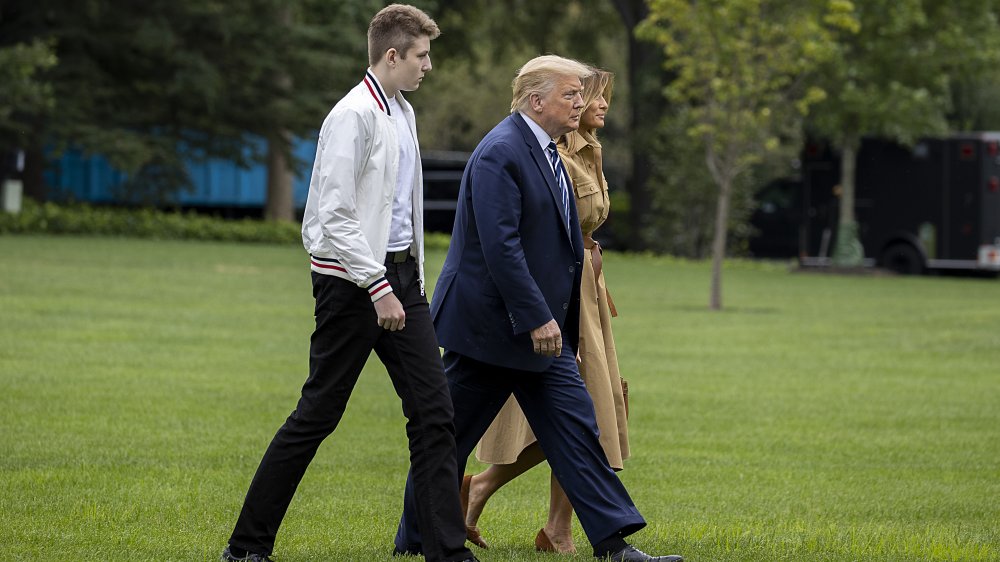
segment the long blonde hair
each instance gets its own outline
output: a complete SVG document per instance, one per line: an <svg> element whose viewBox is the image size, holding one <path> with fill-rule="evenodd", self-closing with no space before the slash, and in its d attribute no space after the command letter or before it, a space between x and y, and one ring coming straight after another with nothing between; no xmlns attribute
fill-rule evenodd
<svg viewBox="0 0 1000 562"><path fill-rule="evenodd" d="M603 95L606 102L610 105L613 91L614 79L614 73L595 67L591 67L591 74L587 77L583 79L583 91L584 107L583 111L587 111L590 105L597 99ZM592 131L596 138L596 130Z"/></svg>

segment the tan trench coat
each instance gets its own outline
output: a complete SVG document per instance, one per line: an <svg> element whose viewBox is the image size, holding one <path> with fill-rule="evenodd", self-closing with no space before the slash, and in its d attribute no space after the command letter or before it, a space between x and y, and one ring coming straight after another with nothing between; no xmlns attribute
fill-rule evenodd
<svg viewBox="0 0 1000 562"><path fill-rule="evenodd" d="M580 337L579 350L581 375L593 400L600 433L600 440L611 467L620 470L629 454L627 421L615 346L611 326L612 313L601 265L600 248L593 241L593 233L608 217L610 202L602 165L602 149L596 138L586 133L572 132L561 138L558 147L573 185L586 248L581 293ZM480 461L492 464L511 464L525 448L536 440L516 400L512 396L504 406L479 443L476 456Z"/></svg>

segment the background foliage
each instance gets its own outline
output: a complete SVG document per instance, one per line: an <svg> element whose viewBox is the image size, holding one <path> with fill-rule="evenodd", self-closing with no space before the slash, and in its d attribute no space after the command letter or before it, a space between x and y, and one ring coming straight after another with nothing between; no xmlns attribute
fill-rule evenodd
<svg viewBox="0 0 1000 562"><path fill-rule="evenodd" d="M806 1L790 5L779 1L757 0L721 0L710 5L679 0L650 0L650 15L637 31L664 47L667 68L673 70L674 78L664 89L667 99L685 110L689 127L683 132L702 148L704 161L718 192L713 232L710 307L718 310L722 305L722 262L727 252L731 202L738 197L737 189L745 185L748 174L770 160L790 157L801 143L802 123L810 108L825 97L825 91L813 84L811 73L820 64L836 54L832 27L858 28L849 2Z"/></svg>
<svg viewBox="0 0 1000 562"><path fill-rule="evenodd" d="M249 135L269 138L281 131L310 136L330 104L356 79L345 70L358 67L366 52L364 35L370 15L379 3L306 0L153 0L138 2L119 0L9 0L0 11L0 46L14 49L18 45L52 45L57 63L37 74L37 80L51 92L52 103L41 107L22 104L12 104L14 123L0 140L0 147L28 150L27 193L42 199L41 170L44 165L44 149L80 148L87 153L105 155L115 167L132 175L131 192L135 201L155 201L186 183L181 159L216 156L242 162L262 160L263 154L247 153Z"/></svg>
<svg viewBox="0 0 1000 562"><path fill-rule="evenodd" d="M998 123L987 121L989 114L974 105L963 109L956 109L958 103L975 103L975 98L956 95L956 88L969 88L989 91L1000 57L1000 34L998 30L998 10L1000 3L995 0L867 0L854 4L860 26L839 36L838 54L819 65L816 84L829 94L818 105L808 121L813 134L830 140L841 153L841 193L839 219L833 258L842 265L858 266L864 256L854 216L856 159L862 136L873 135L912 145L919 137L944 133L978 120L984 127L997 127Z"/></svg>
<svg viewBox="0 0 1000 562"><path fill-rule="evenodd" d="M187 181L179 164L183 158L220 157L246 162L269 161L267 151L287 153L287 134L311 138L331 106L356 82L367 62L364 36L370 16L388 0L153 0L5 0L0 11L0 151L27 149L26 187L33 198L46 199L42 173L47 152L69 146L104 155L133 176L131 196L135 202L156 200ZM662 93L673 77L659 46L636 38L633 31L651 12L646 0L568 0L560 3L523 0L413 0L436 19L444 32L431 49L435 69L411 100L417 108L422 143L427 149L468 150L509 111L510 81L515 70L531 56L553 52L596 64L617 73L616 94L602 138L615 207L604 234L616 248L647 249L695 257L706 256L711 236L716 197L703 160L684 131L693 123L691 111ZM997 0L907 0L903 2L815 0L857 9L862 27L858 38L845 34L837 59L818 73L829 77L819 85L831 94L814 127L838 115L833 104L859 100L895 118L891 127L861 126L862 132L892 133L906 139L946 128L1000 129L1000 110L995 102L1000 76L998 65L971 64L997 56ZM746 220L755 186L794 170L794 159L785 158L771 166L756 168L735 191L729 223L729 253L739 253L749 232ZM941 111L923 112L910 93L922 91ZM266 138L268 150L249 150L248 136ZM723 11L718 14L740 28L741 11Z"/></svg>

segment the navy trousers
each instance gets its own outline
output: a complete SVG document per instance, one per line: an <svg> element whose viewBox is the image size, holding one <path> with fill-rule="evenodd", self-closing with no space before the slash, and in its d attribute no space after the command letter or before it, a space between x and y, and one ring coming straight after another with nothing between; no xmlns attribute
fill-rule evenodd
<svg viewBox="0 0 1000 562"><path fill-rule="evenodd" d="M424 553L427 560L447 562L464 560L473 556L465 545L465 528L458 496L452 405L426 298L421 294L415 260L388 264L386 276L406 312L405 329L391 332L377 326L375 310L366 290L340 278L313 273L313 290L316 301L316 326L310 345L310 371L296 408L275 435L255 474L229 544L260 554L271 554L276 534L297 487L320 443L336 429L358 377L373 349L386 367L405 414L415 501L413 516L425 530Z"/></svg>
<svg viewBox="0 0 1000 562"><path fill-rule="evenodd" d="M516 397L554 473L570 500L585 532L593 545L616 534L627 536L646 525L623 485L608 463L600 443L593 403L579 374L572 346L564 340L562 353L545 372L518 371L480 362L445 350L444 362L455 412L458 476L464 473L468 457L511 393ZM396 549L417 553L426 550L422 526L417 517L419 505L412 472L406 483L403 513L395 540Z"/></svg>

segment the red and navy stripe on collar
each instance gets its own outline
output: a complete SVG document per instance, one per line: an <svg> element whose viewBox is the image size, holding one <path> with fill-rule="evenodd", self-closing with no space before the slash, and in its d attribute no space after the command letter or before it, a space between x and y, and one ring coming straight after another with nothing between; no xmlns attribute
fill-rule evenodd
<svg viewBox="0 0 1000 562"><path fill-rule="evenodd" d="M364 82L373 98L379 106L386 114L391 116L391 112L386 98L377 80L369 69L365 74Z"/></svg>

